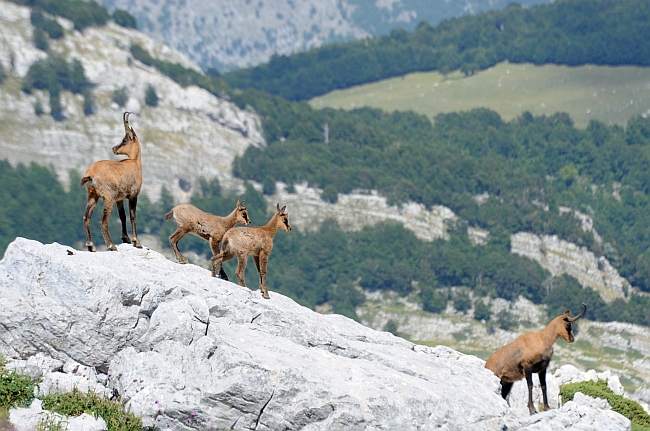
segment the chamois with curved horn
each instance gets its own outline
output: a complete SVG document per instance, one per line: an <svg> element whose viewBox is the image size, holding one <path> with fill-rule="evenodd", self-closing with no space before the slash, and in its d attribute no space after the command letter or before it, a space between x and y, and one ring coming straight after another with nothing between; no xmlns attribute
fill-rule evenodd
<svg viewBox="0 0 650 431"><path fill-rule="evenodd" d="M250 221L246 207L244 205L245 202L238 199L235 209L228 215L224 217L204 212L195 206L187 203L177 205L168 213L164 217L165 220L173 219L177 226L176 230L169 238L169 242L179 263L184 264L189 263L179 250L177 244L186 234L190 233L208 241L214 256L220 252L220 244L225 233L238 223L249 225ZM228 279L223 269L219 277Z"/></svg>
<svg viewBox="0 0 650 431"><path fill-rule="evenodd" d="M493 353L486 361L485 367L491 370L501 381L502 388L501 393L505 400L515 382L525 377L527 382L529 395L528 407L531 414L537 413L533 403L532 390L533 386L532 373L538 373L543 396L543 410L549 410L546 387L546 371L553 355L553 344L561 337L568 343L574 342L573 324L587 312L587 306L583 303L584 309L580 314L572 318L568 309L564 314L555 318L541 331L523 334L507 345Z"/></svg>
<svg viewBox="0 0 650 431"><path fill-rule="evenodd" d="M94 210L100 198L104 200L104 210L99 224L108 250L118 251L109 234L108 223L113 207L116 202L122 226L122 242L131 243L138 248L142 247L137 237L136 222L136 214L137 200L142 184L142 167L140 142L134 130L129 123L130 112L124 112L123 121L126 135L120 143L112 148L114 155L126 155L127 158L119 161L103 160L95 162L89 167L81 181L81 185L87 188L87 204L83 219L86 232L86 247L92 252L97 250L91 239L90 222ZM129 238L126 228L126 216L123 202L128 199L133 239Z"/></svg>
<svg viewBox="0 0 650 431"><path fill-rule="evenodd" d="M273 247L273 239L278 230L282 229L287 232L292 229L288 219L288 215L285 211L286 206L280 208L278 203L276 213L265 226L257 227L235 227L225 233L222 242L222 251L211 258L211 268L212 276L216 277L216 266L219 266L220 277L222 272L222 263L237 256L238 262L236 273L240 285L245 287L244 275L248 256L253 256L260 279L260 289L265 299L269 299L268 291L266 285L266 272L268 259Z"/></svg>

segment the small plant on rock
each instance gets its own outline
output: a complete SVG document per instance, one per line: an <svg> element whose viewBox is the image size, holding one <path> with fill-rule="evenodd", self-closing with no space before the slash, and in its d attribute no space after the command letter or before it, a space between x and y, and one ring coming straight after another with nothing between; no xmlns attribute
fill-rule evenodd
<svg viewBox="0 0 650 431"><path fill-rule="evenodd" d="M640 405L636 402L620 395L616 395L608 386L606 380L598 380L597 382L591 381L587 381L567 384L560 387L560 394L564 403L573 400L575 393L580 392L586 395L597 398L606 399L613 410L628 418L632 423L632 431L650 431L650 417Z"/></svg>
<svg viewBox="0 0 650 431"><path fill-rule="evenodd" d="M18 406L27 408L34 397L34 389L38 381L30 376L22 375L15 372L7 370L5 366L6 364L4 358L0 357L0 407L13 407Z"/></svg>
<svg viewBox="0 0 650 431"><path fill-rule="evenodd" d="M120 402L112 401L93 392L84 393L75 388L72 392L61 394L57 394L47 395L43 400L43 408L58 413L69 416L78 416L85 412L95 417L102 417L106 423L109 431L140 431L142 428L142 420L131 413L126 411L124 407Z"/></svg>

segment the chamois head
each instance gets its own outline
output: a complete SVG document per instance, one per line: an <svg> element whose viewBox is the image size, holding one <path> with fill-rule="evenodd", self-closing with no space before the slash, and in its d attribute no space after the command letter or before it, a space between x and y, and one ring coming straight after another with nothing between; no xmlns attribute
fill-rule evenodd
<svg viewBox="0 0 650 431"><path fill-rule="evenodd" d="M247 226L251 223L250 219L249 219L246 207L244 205L245 201L241 201L238 199L236 208L237 214L237 223L241 223Z"/></svg>
<svg viewBox="0 0 650 431"><path fill-rule="evenodd" d="M583 303L584 308L582 312L578 315L572 318L570 316L570 310L567 309L563 315L556 318L561 321L562 326L558 331L558 335L564 339L568 343L573 343L575 338L572 327L574 322L581 318L585 314L587 310L587 306Z"/></svg>
<svg viewBox="0 0 650 431"><path fill-rule="evenodd" d="M277 214L276 212L277 220L277 227L287 232L291 230L291 226L288 219L288 215L285 211L286 207L286 205L281 208L280 209L279 204L277 204L276 208Z"/></svg>
<svg viewBox="0 0 650 431"><path fill-rule="evenodd" d="M128 118L131 112L124 112L123 116L123 120L126 134L121 143L117 145L112 148L114 154L119 155L123 154L128 156L128 158L136 158L139 152L139 141L137 136L134 130L129 123Z"/></svg>

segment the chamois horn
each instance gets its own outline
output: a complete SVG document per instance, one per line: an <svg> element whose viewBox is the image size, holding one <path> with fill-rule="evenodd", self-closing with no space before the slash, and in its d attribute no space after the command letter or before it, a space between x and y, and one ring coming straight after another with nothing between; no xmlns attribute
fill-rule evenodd
<svg viewBox="0 0 650 431"><path fill-rule="evenodd" d="M572 320L573 323L579 319L586 313L587 309L587 307L585 303L583 303L584 308L582 312L578 315L570 320Z"/></svg>

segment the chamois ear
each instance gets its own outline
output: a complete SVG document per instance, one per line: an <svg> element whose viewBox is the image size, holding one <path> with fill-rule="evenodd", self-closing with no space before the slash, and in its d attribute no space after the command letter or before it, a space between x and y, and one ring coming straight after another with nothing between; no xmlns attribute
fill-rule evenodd
<svg viewBox="0 0 650 431"><path fill-rule="evenodd" d="M276 209L277 213L280 213L281 211L279 205L279 203L276 204Z"/></svg>
<svg viewBox="0 0 650 431"><path fill-rule="evenodd" d="M287 214L285 213L286 207L286 205L284 206L279 210L281 214Z"/></svg>
<svg viewBox="0 0 650 431"><path fill-rule="evenodd" d="M239 209L240 209L242 205L239 198L238 199L236 204L236 208Z"/></svg>

